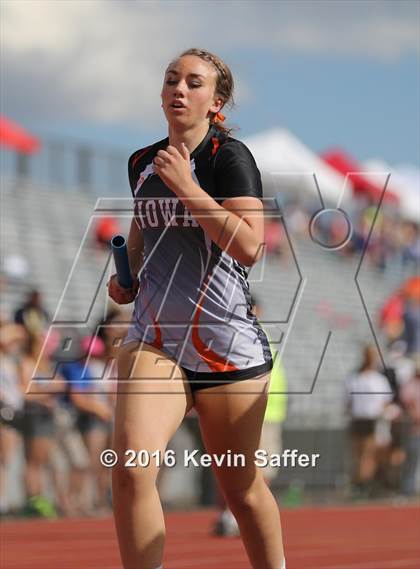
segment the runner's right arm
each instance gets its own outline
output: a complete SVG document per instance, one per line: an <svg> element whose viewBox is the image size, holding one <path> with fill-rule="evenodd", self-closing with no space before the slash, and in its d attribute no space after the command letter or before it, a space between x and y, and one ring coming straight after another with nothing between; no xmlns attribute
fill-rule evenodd
<svg viewBox="0 0 420 569"><path fill-rule="evenodd" d="M125 289L119 285L116 274L112 275L108 283L107 282L109 296L118 304L128 304L134 301L138 293L139 285L138 274L143 264L143 256L144 240L142 230L138 225L134 216L133 216L129 232L127 243L127 251L131 274L133 275L133 286L129 289Z"/></svg>

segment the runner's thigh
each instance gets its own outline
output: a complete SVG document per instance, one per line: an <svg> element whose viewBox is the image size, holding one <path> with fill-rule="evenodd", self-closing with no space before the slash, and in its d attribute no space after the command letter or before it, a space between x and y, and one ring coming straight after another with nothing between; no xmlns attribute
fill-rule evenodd
<svg viewBox="0 0 420 569"><path fill-rule="evenodd" d="M164 450L169 440L173 435L182 421L186 413L192 407L192 397L188 382L179 366L163 352L149 345L143 344L141 351L139 342L130 342L121 348L118 358L118 382L114 439L114 447L118 454L128 449L138 450L143 449L153 452L157 450Z"/></svg>
<svg viewBox="0 0 420 569"><path fill-rule="evenodd" d="M250 487L260 469L254 463L254 453L259 447L263 420L267 402L267 392L270 376L270 372L255 379L245 380L223 386L200 390L195 392L195 406L199 415L200 424L203 440L208 453L222 454L229 450L233 453L242 453L245 457L245 467L237 466L228 466L214 467L214 472L225 491L244 490Z"/></svg>

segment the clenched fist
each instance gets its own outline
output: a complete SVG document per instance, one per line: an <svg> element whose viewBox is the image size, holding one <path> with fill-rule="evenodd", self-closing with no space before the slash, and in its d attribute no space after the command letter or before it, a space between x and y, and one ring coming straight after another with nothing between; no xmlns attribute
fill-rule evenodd
<svg viewBox="0 0 420 569"><path fill-rule="evenodd" d="M137 295L139 287L139 280L136 275L132 275L133 279L133 283L132 287L127 289L120 286L118 282L117 275L113 274L107 284L108 288L108 293L111 298L118 304L128 304L134 301Z"/></svg>

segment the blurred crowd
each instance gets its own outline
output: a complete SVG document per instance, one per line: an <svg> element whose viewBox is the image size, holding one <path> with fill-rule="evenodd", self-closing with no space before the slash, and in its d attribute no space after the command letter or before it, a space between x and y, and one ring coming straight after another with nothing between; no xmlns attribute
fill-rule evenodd
<svg viewBox="0 0 420 569"><path fill-rule="evenodd" d="M68 340L66 334L60 335L55 328L49 328L50 318L43 306L40 291L32 290L23 304L16 309L12 319L1 318L0 327L0 355L1 361L0 404L0 507L3 513L14 509L8 491L10 467L20 447L24 450L23 484L26 501L22 513L28 516L54 517L58 515L84 515L109 511L110 505L110 482L108 470L100 466L101 451L110 447L115 398L112 380L116 378L115 351L118 346L118 341L124 334L118 323L121 319L121 312L114 308L98 329L99 333L94 336L86 335L72 336L70 346L63 346Z"/></svg>
<svg viewBox="0 0 420 569"><path fill-rule="evenodd" d="M349 417L349 426L352 460L351 485L352 495L357 498L368 498L392 494L410 497L420 494L420 351L414 351L413 347L419 348L414 342L410 345L403 339L391 340L385 362L381 361L380 353L375 345L364 345L360 367L346 378L345 385L346 410ZM420 335L419 326L415 334Z"/></svg>
<svg viewBox="0 0 420 569"><path fill-rule="evenodd" d="M319 217L312 227L312 236L319 242L331 248L345 241L345 246L337 249L336 253L343 257L359 257L366 247L366 263L384 272L388 270L413 272L418 268L420 261L420 224L402 219L394 210L384 206L377 211L377 205L364 198L353 198L350 208L346 208L346 215L330 211ZM265 236L267 251L282 258L289 258L290 250L285 229L293 239L308 239L308 229L311 225L311 220L320 208L318 204L293 198L285 198L281 208L284 223L272 219L266 221ZM350 225L351 231L350 240L346 242Z"/></svg>
<svg viewBox="0 0 420 569"><path fill-rule="evenodd" d="M356 495L369 496L388 491L409 496L420 494L420 275L407 278L396 291L384 302L379 315L379 325L387 348L384 361L376 346L368 345L364 346L360 367L346 378L346 406L350 420L350 429L353 463L352 479L353 491Z"/></svg>
<svg viewBox="0 0 420 569"><path fill-rule="evenodd" d="M40 291L31 289L22 305L16 308L10 318L0 317L0 512L13 511L13 500L8 493L12 464L23 447L24 455L22 482L25 503L21 513L27 516L87 515L105 513L111 509L110 472L100 464L101 451L112 447L112 428L115 400L116 360L117 350L126 331L127 313L114 305L105 321L98 322L91 334L59 333L56 327L50 327L50 316L44 307ZM388 350L384 362L375 346L364 346L361 366L345 379L346 407L349 417L352 457L352 493L357 497L371 497L388 491L409 496L419 493L420 459L420 277L411 277L404 282L384 304L380 316L380 323ZM197 421L190 418L186 425L198 446L200 440ZM274 432L279 436L286 411L274 422ZM209 482L203 479L203 489Z"/></svg>

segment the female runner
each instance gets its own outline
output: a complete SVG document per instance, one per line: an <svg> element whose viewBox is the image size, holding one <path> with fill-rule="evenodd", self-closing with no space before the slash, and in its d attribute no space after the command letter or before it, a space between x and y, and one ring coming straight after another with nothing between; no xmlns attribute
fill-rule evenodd
<svg viewBox="0 0 420 569"><path fill-rule="evenodd" d="M218 57L204 50L189 49L168 65L161 94L163 111L168 122L169 137L136 152L129 159L129 178L135 205L128 241L129 259L135 283L130 290L121 289L114 274L108 284L110 297L120 304L135 302L132 324L120 350L118 361L119 379L115 422L114 449L121 458L127 449L164 455L167 444L193 405L198 413L203 441L208 452L220 456L229 451L245 455L245 466L212 465L227 503L237 520L250 563L254 569L285 569L278 506L253 458L259 446L272 362L267 338L252 312L246 266L251 266L261 257L264 234L261 178L252 155L244 144L231 137L223 125L222 107L232 102L233 82L230 70ZM114 513L122 560L125 569L162 569L165 534L164 517L156 485L159 464L152 458L148 467L127 468L121 459L113 471L113 493Z"/></svg>

